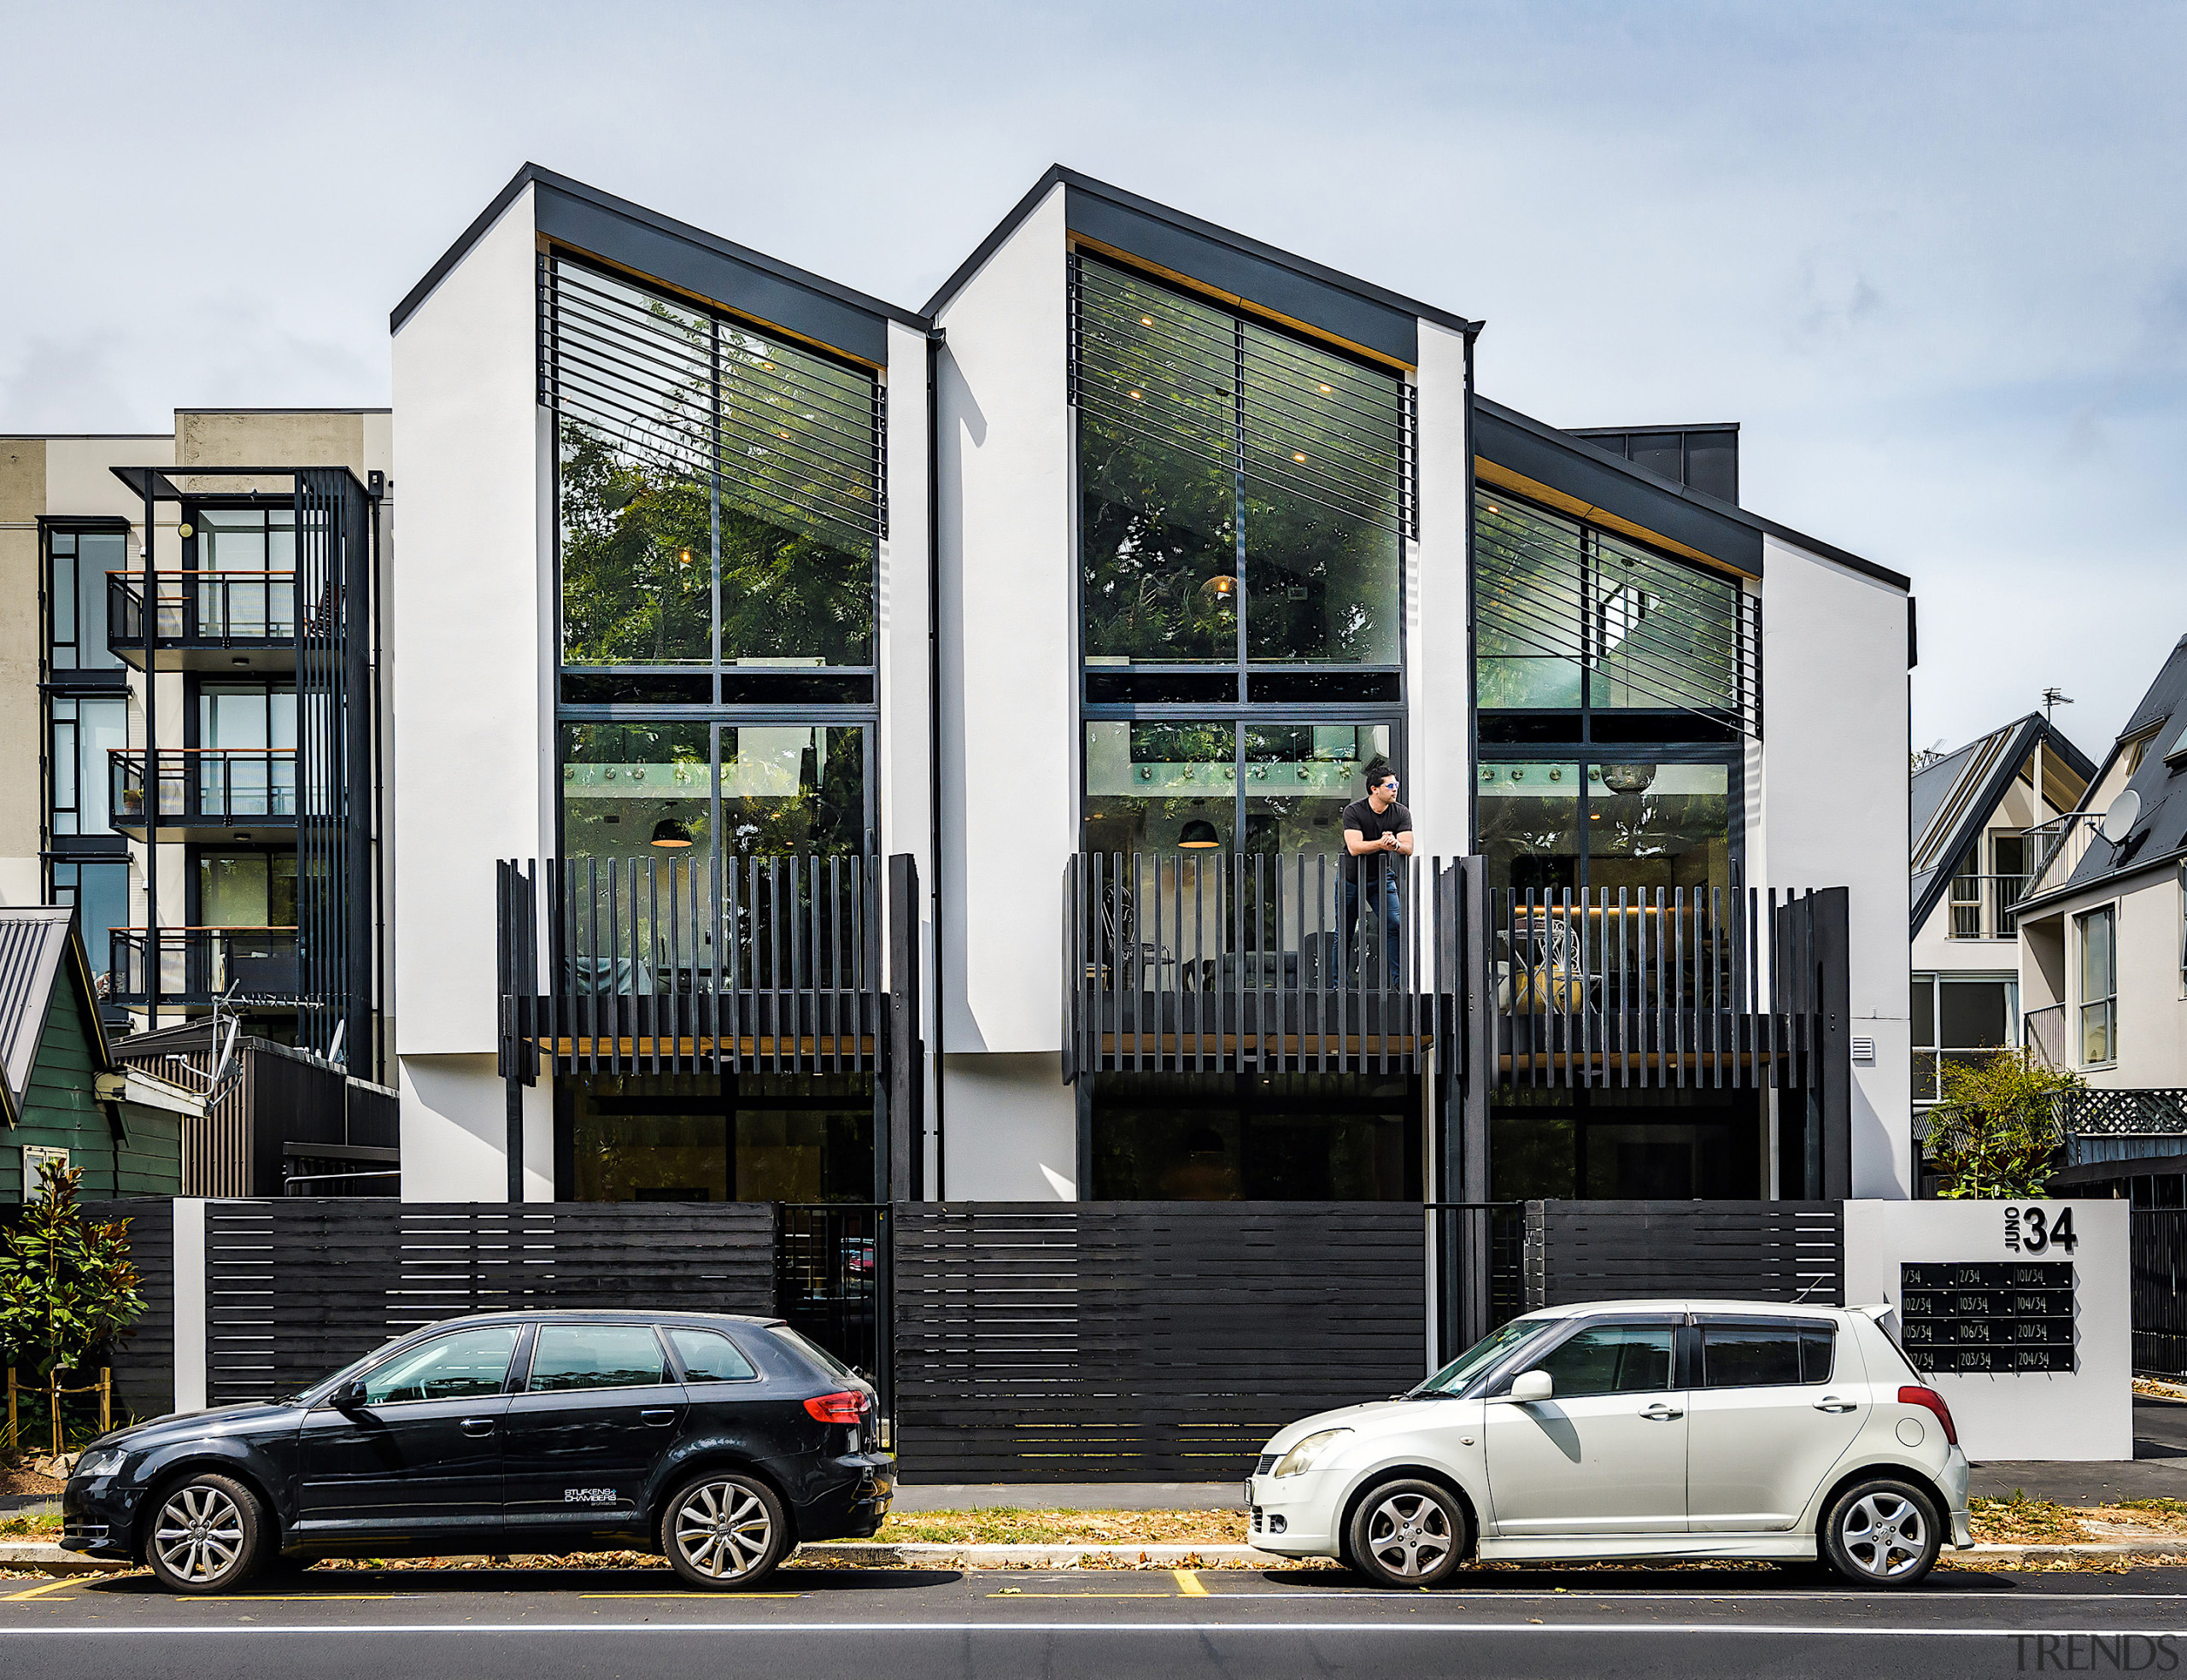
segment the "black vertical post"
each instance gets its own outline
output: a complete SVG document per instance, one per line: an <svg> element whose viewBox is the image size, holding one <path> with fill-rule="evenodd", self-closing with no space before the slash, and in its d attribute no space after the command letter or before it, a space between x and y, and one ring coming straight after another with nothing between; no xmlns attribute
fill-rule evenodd
<svg viewBox="0 0 2187 1680"><path fill-rule="evenodd" d="M1458 907L1460 988L1456 1006L1464 1012L1462 1120L1458 1155L1460 1200L1483 1204L1490 1199L1489 1103L1497 1055L1490 914L1485 860L1476 855L1457 860L1453 874ZM1491 1292L1491 1213L1483 1206L1467 1211L1464 1291L1461 1298L1460 1348L1469 1346L1488 1333L1492 1308Z"/></svg>
<svg viewBox="0 0 2187 1680"><path fill-rule="evenodd" d="M1847 887L1832 887L1814 894L1809 900L1813 918L1813 959L1817 995L1814 1002L1820 1033L1816 1083L1820 1094L1821 1195L1824 1199L1838 1200L1850 1197L1851 1067L1850 1034L1850 895Z"/></svg>
<svg viewBox="0 0 2187 1680"><path fill-rule="evenodd" d="M155 559L154 472L149 467L144 472L141 622L144 676L144 775L141 796L145 824L147 1031L158 1028L162 951L159 918L157 831L160 812L157 727L156 640L158 613ZM109 797L111 797L112 759L108 760Z"/></svg>

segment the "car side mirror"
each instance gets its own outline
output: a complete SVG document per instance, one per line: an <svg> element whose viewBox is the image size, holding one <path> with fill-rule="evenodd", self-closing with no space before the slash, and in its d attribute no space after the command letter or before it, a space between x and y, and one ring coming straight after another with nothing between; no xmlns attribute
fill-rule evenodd
<svg viewBox="0 0 2187 1680"><path fill-rule="evenodd" d="M329 1402L335 1409L345 1413L363 1409L366 1400L366 1386L361 1379L352 1379L341 1384L329 1398Z"/></svg>
<svg viewBox="0 0 2187 1680"><path fill-rule="evenodd" d="M1547 1401L1552 1397L1554 1391L1553 1379L1548 1372L1539 1369L1532 1369L1521 1373L1513 1380L1510 1392L1513 1400L1521 1402Z"/></svg>

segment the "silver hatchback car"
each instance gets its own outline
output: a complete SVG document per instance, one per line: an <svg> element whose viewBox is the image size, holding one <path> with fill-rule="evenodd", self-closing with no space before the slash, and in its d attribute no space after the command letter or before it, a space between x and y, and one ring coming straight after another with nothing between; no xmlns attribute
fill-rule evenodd
<svg viewBox="0 0 2187 1680"><path fill-rule="evenodd" d="M1945 1545L1969 1545L1968 1466L1946 1403L1912 1368L1890 1332L1885 1308L1839 1309L1768 1302L1634 1301L1587 1303L1535 1312L1510 1322L1404 1396L1308 1417L1273 1437L1246 1486L1254 1545L1283 1555L1335 1557L1390 1586L1432 1586L1449 1578L1469 1555L1505 1560L1712 1559L1823 1560L1857 1584L1902 1589L1922 1580Z"/></svg>

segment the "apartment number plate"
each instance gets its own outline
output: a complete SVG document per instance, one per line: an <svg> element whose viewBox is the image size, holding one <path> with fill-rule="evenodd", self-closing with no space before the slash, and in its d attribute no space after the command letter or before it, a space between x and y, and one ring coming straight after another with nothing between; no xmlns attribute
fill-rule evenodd
<svg viewBox="0 0 2187 1680"><path fill-rule="evenodd" d="M1950 1374L2014 1374L2073 1372L2074 1366L2075 1274L2073 1261L1904 1262L1901 1267L1902 1343L1913 1363L1922 1372Z"/></svg>

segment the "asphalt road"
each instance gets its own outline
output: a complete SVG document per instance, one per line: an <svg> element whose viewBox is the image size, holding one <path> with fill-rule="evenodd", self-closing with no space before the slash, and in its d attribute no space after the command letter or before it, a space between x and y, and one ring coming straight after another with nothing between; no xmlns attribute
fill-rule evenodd
<svg viewBox="0 0 2187 1680"><path fill-rule="evenodd" d="M234 1598L179 1601L140 1578L7 1586L0 1595L0 1672L64 1680L78 1676L361 1680L446 1673L473 1680L537 1680L707 1671L788 1680L878 1671L891 1680L1035 1676L1060 1680L1197 1680L1201 1677L1474 1675L1746 1677L1887 1670L1933 1677L2108 1670L2170 1673L2187 1663L2187 1569L2008 1576L1941 1572L1916 1594L1863 1595L1809 1573L1642 1570L1496 1573L1439 1593L1381 1593L1339 1572L1037 1573L802 1569L792 1565L758 1595L687 1594L665 1572L312 1572Z"/></svg>

